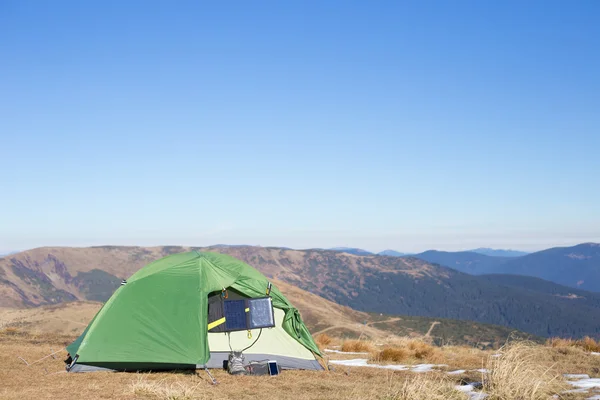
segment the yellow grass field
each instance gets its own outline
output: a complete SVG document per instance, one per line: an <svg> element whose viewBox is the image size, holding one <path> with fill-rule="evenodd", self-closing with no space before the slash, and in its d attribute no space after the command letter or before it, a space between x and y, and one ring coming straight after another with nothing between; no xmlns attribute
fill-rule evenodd
<svg viewBox="0 0 600 400"><path fill-rule="evenodd" d="M241 399L276 398L284 400L335 399L427 400L468 399L468 395L455 389L462 382L482 381L489 400L585 399L600 393L593 390L577 393L564 393L571 388L562 374L586 374L593 378L600 378L600 357L590 352L596 349L597 343L590 339L580 341L550 340L544 345L516 341L497 351L487 351L465 346L432 346L426 338L379 336L366 340L344 339L324 333L314 335L321 349L335 349L339 352L325 352L325 361L333 368L329 371L283 371L278 377L254 376L231 376L221 370L212 371L219 384L214 387L204 371L161 373L113 373L107 372L68 374L64 370L65 347L80 333L99 307L98 303L79 303L23 310L0 309L0 399L50 399L76 397L83 399ZM436 364L430 372L399 371L388 369L339 365L336 361L362 359L370 365L404 365L410 368L424 364ZM57 351L56 358L45 356ZM477 370L488 369L488 374Z"/></svg>

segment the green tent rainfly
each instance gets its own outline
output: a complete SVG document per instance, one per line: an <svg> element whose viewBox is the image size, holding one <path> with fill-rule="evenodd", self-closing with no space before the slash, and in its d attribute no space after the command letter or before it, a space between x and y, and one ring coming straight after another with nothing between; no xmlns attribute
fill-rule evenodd
<svg viewBox="0 0 600 400"><path fill-rule="evenodd" d="M80 337L66 348L74 361L68 371L79 372L102 370L161 370L201 368L221 368L231 349L240 350L250 346L244 353L247 361L274 360L284 369L323 369L315 358L322 355L297 311L274 285L269 293L273 307L274 327L226 332L213 332L209 324L209 303L226 293L241 299L253 299L265 297L269 282L266 277L250 266L230 256L215 253L195 251L168 256L149 264L124 281L93 319Z"/></svg>

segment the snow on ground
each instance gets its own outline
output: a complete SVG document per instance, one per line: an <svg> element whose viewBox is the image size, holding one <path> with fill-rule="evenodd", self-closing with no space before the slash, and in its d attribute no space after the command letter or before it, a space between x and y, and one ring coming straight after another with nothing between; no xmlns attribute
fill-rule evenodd
<svg viewBox="0 0 600 400"><path fill-rule="evenodd" d="M429 372L433 370L433 368L440 367L444 367L447 365L439 364L420 364L412 366L400 365L395 365L393 364L389 365L369 364L367 359L353 359L349 360L330 360L329 363L332 364L344 366L361 367L368 367L375 368L396 370L401 371L410 371L418 373L425 372Z"/></svg>
<svg viewBox="0 0 600 400"><path fill-rule="evenodd" d="M600 378L591 378L586 374L564 374L563 376L567 379L569 384L575 387L576 389L567 390L563 393L588 393L592 389L596 389L600 388ZM595 395L586 399L587 400L600 400L600 395Z"/></svg>
<svg viewBox="0 0 600 400"><path fill-rule="evenodd" d="M413 372L429 372L433 370L433 368L438 367L444 367L448 365L442 364L420 364L415 366L410 370Z"/></svg>
<svg viewBox="0 0 600 400"><path fill-rule="evenodd" d="M361 355L370 354L367 352L345 352L337 350L329 349L324 349L325 352L340 354L355 355Z"/></svg>
<svg viewBox="0 0 600 400"><path fill-rule="evenodd" d="M600 388L600 379L598 378L594 378L590 379L581 379L574 381L569 381L568 383L575 387L580 388L592 389L593 388Z"/></svg>
<svg viewBox="0 0 600 400"><path fill-rule="evenodd" d="M466 370L454 370L456 371L451 371L446 374L450 375L458 375L462 374L466 372Z"/></svg>
<svg viewBox="0 0 600 400"><path fill-rule="evenodd" d="M386 365L368 364L368 359L352 359L350 360L330 360L329 363L337 365L357 367L367 367L388 369L404 371L410 369L403 365Z"/></svg>
<svg viewBox="0 0 600 400"><path fill-rule="evenodd" d="M489 396L483 392L479 392L475 391L475 387L472 385L459 385L454 387L456 388L456 389L467 394L468 395L470 400L482 400Z"/></svg>
<svg viewBox="0 0 600 400"><path fill-rule="evenodd" d="M567 379L590 379L589 375L585 374L563 374L563 376Z"/></svg>

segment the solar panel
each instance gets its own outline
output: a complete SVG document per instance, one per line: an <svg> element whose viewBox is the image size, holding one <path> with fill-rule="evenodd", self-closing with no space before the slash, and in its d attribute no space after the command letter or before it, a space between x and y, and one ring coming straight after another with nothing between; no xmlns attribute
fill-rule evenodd
<svg viewBox="0 0 600 400"><path fill-rule="evenodd" d="M247 324L245 308L245 300L225 300L224 303L225 329L227 331L243 330L247 329Z"/></svg>
<svg viewBox="0 0 600 400"><path fill-rule="evenodd" d="M275 326L273 310L271 298L267 297L268 298L250 299L248 300L249 316L249 329L266 328Z"/></svg>

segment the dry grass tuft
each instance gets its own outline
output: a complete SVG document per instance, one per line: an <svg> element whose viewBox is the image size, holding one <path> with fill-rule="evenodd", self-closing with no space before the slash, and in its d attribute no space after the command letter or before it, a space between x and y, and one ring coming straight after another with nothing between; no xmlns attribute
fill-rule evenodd
<svg viewBox="0 0 600 400"><path fill-rule="evenodd" d="M370 360L378 362L382 362L416 361L428 360L435 363L445 363L447 356L442 353L440 349L433 346L422 339L406 338L395 338L389 340L383 349L379 350L371 350Z"/></svg>
<svg viewBox="0 0 600 400"><path fill-rule="evenodd" d="M580 340L578 342L579 346L583 348L585 351L594 352L600 352L600 343L592 338L588 336L587 336Z"/></svg>
<svg viewBox="0 0 600 400"><path fill-rule="evenodd" d="M377 362L400 362L405 360L411 355L408 351L402 348L394 347L387 347L382 350L378 352L371 353L370 360Z"/></svg>
<svg viewBox="0 0 600 400"><path fill-rule="evenodd" d="M571 347L580 348L588 352L600 352L600 342L588 336L587 336L582 339L578 340L558 338L551 338L546 341L546 345L555 348L566 348Z"/></svg>
<svg viewBox="0 0 600 400"><path fill-rule="evenodd" d="M356 340L347 340L342 343L341 350L344 352L362 352L369 353L374 351L374 347L372 343L366 341Z"/></svg>
<svg viewBox="0 0 600 400"><path fill-rule="evenodd" d="M455 389L455 384L448 378L440 375L426 374L415 374L406 378L403 382L395 387L390 388L389 393L381 398L389 400L466 400L469 396Z"/></svg>
<svg viewBox="0 0 600 400"><path fill-rule="evenodd" d="M129 389L130 394L142 396L149 396L163 400L177 400L200 399L206 398L205 396L199 397L198 388L200 384L192 385L187 385L180 382L168 382L164 379L156 381L148 380L146 376L138 376L138 379L131 382Z"/></svg>
<svg viewBox="0 0 600 400"><path fill-rule="evenodd" d="M314 338L315 341L320 348L322 348L331 344L332 344L333 340L330 336L325 333L321 333Z"/></svg>
<svg viewBox="0 0 600 400"><path fill-rule="evenodd" d="M415 358L419 359L423 359L431 357L434 354L435 350L433 346L429 344L422 341L414 340L409 343L408 347L412 352Z"/></svg>
<svg viewBox="0 0 600 400"><path fill-rule="evenodd" d="M529 342L514 342L506 345L500 349L500 356L489 358L487 367L490 371L484 381L484 392L489 394L489 400L512 400L516 399L525 400L545 400L567 389L567 385L562 376L549 361L547 349Z"/></svg>

